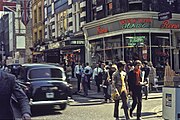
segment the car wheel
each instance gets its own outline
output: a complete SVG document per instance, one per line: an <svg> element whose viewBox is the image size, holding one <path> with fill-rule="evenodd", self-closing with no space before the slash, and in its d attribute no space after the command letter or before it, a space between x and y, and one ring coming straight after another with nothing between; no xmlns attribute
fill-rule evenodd
<svg viewBox="0 0 180 120"><path fill-rule="evenodd" d="M66 103L64 104L58 105L60 106L60 110L62 110L66 109L67 105Z"/></svg>

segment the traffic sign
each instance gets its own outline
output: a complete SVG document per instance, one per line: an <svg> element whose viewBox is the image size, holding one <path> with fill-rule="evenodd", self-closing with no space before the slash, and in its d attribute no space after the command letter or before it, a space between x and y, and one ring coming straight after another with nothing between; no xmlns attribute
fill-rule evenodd
<svg viewBox="0 0 180 120"><path fill-rule="evenodd" d="M162 12L158 13L158 20L161 21L168 20L172 18L172 14L169 10L168 12Z"/></svg>

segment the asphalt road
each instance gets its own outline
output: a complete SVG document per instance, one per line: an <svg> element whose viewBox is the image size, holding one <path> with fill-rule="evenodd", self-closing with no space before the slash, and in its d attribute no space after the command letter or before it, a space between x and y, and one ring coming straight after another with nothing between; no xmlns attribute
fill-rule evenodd
<svg viewBox="0 0 180 120"><path fill-rule="evenodd" d="M47 108L43 108L34 110L32 119L49 120L114 120L113 115L114 103L102 103L102 99L95 99L83 97L78 95L74 95L73 97L74 101L71 101L67 107L66 110L62 111L58 109L58 107L55 108L50 110ZM162 120L162 116L161 118L162 112L162 98L159 97L155 98L157 97L146 100L143 99L142 118L144 120ZM124 114L122 109L120 109L120 119L124 120L123 119ZM136 117L135 117L131 120L135 120ZM121 107L121 102L120 105Z"/></svg>

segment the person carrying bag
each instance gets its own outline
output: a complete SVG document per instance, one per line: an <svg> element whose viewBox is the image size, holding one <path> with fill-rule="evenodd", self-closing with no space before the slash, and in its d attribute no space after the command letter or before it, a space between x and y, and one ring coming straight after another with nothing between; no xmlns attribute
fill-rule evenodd
<svg viewBox="0 0 180 120"><path fill-rule="evenodd" d="M125 79L126 77L126 72L124 71L124 67L126 63L123 61L119 61L117 64L118 71L117 69L117 71L113 73L112 80L113 83L112 83L114 90L113 95L112 93L112 98L113 98L115 102L114 111L114 117L118 120L119 120L119 101L121 97L121 99L123 104L122 108L123 106L125 116L126 118L126 120L129 120L130 118L128 112L127 97L127 92Z"/></svg>

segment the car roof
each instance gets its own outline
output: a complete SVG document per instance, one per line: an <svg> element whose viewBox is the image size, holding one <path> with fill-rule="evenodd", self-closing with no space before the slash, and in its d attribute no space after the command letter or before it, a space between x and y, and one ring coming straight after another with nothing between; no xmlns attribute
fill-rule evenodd
<svg viewBox="0 0 180 120"><path fill-rule="evenodd" d="M30 63L26 64L22 64L23 67L33 68L42 67L46 67L55 68L59 68L64 69L61 67L57 67L59 66L52 65L41 63Z"/></svg>
<svg viewBox="0 0 180 120"><path fill-rule="evenodd" d="M10 63L12 64L8 64L8 66L20 66L22 64L18 63Z"/></svg>

